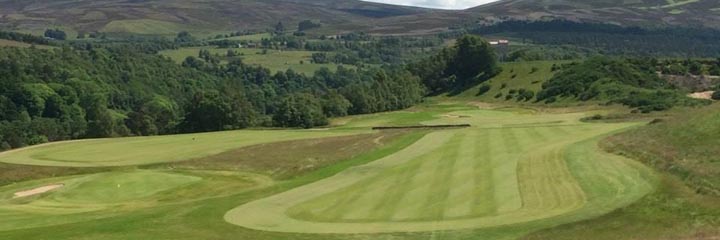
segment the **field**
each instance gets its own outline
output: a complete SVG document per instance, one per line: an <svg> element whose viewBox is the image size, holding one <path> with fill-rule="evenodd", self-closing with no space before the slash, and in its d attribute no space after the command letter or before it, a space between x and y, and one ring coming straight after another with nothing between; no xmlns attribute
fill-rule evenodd
<svg viewBox="0 0 720 240"><path fill-rule="evenodd" d="M15 47L28 48L34 46L31 44L20 42L2 39L0 39L0 47ZM52 49L52 47L44 45L35 45L36 48L41 49Z"/></svg>
<svg viewBox="0 0 720 240"><path fill-rule="evenodd" d="M212 55L217 54L223 57L226 56L228 50L235 50L244 63L268 68L271 72L284 71L291 69L297 72L311 75L321 68L328 68L333 71L340 65L331 63L325 64L316 64L311 62L311 55L315 52L307 51L292 51L268 50L264 54L262 49L244 48L234 48L230 49L224 48L209 48L192 47L188 48L183 48L175 50L166 50L159 53L168 57L181 64L188 56L198 56L200 50L205 49L209 50ZM342 65L346 67L353 67L346 65Z"/></svg>
<svg viewBox="0 0 720 240"><path fill-rule="evenodd" d="M86 172L58 171L56 177L27 174L26 180L0 187L0 217L13 220L0 222L0 239L139 239L224 239L241 237L251 239L512 239L541 229L597 217L628 205L653 191L657 178L651 170L631 160L603 152L596 144L603 136L635 127L640 123L585 123L578 120L590 112L568 110L563 113L544 113L528 109L491 109L460 102L437 102L402 111L336 119L331 130L254 130L171 136L80 141L44 145L1 154L0 160L17 172L30 172L42 166L6 164L15 163L50 166L45 168L82 167ZM369 126L397 126L423 124L451 124L468 123L473 127L461 129L370 131ZM59 184L63 186L35 195L17 198L15 194Z"/></svg>

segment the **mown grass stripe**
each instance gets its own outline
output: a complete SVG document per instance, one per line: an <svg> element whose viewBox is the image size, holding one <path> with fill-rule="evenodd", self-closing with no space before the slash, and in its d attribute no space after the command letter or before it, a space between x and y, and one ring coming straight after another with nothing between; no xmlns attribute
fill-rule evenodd
<svg viewBox="0 0 720 240"><path fill-rule="evenodd" d="M500 139L499 144L492 146L500 153L492 158L493 174L494 191L495 201L497 205L497 212L500 213L516 210L522 206L518 183L517 163L519 155L519 149L518 144L512 129L497 129L493 139Z"/></svg>
<svg viewBox="0 0 720 240"><path fill-rule="evenodd" d="M442 149L439 150L436 150L426 155L421 158L422 163L420 167L413 178L412 183L407 187L407 191L395 210L393 215L390 219L394 220L405 221L419 218L423 216L425 200L427 196L431 193L431 182L436 168L443 162L438 160L442 158Z"/></svg>
<svg viewBox="0 0 720 240"><path fill-rule="evenodd" d="M424 212L422 219L443 219L445 207L449 196L451 187L452 186L453 171L462 150L461 143L465 140L466 134L458 132L449 142L447 142L443 152L442 158L438 159L440 162L434 172L431 187L432 191L426 196L426 202L423 209L417 209L418 212Z"/></svg>
<svg viewBox="0 0 720 240"><path fill-rule="evenodd" d="M478 177L483 178L488 178L488 175L482 176L477 172L477 163L482 161L478 156L478 147L477 143L480 136L478 129L467 133L459 145L460 155L454 167L453 172L450 192L444 208L443 219L449 219L470 216L473 212L474 202L477 194L476 189Z"/></svg>

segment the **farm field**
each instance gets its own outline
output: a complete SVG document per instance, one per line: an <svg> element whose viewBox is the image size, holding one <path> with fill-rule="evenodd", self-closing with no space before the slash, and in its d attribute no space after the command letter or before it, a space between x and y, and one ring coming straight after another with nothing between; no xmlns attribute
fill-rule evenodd
<svg viewBox="0 0 720 240"><path fill-rule="evenodd" d="M33 46L32 44L2 39L0 39L0 47L15 47L28 48ZM35 45L36 48L43 49L51 49L54 47L43 45Z"/></svg>
<svg viewBox="0 0 720 240"><path fill-rule="evenodd" d="M297 72L311 75L321 68L327 68L334 71L340 65L332 63L320 64L311 63L311 55L315 52L307 51L292 51L268 50L264 54L262 49L246 48L213 48L191 47L173 50L169 50L161 51L160 54L169 57L178 63L182 63L188 56L198 56L200 50L204 49L208 50L212 55L217 54L221 56L226 56L228 50L235 50L244 63L268 68L271 72L284 71L291 69ZM353 67L346 65L341 65L347 67Z"/></svg>
<svg viewBox="0 0 720 240"><path fill-rule="evenodd" d="M115 166L100 172L23 181L0 187L0 217L13 220L0 222L0 239L54 239L100 238L107 239L224 239L241 237L251 239L357 239L513 239L541 229L596 217L633 203L653 190L657 179L650 169L629 159L603 152L596 144L603 136L636 127L640 123L586 123L578 120L591 113L584 111L567 111L563 113L544 113L529 109L487 109L461 102L439 102L395 112L336 119L330 130L255 130L155 137L79 141L40 146L2 154L0 162L83 168ZM473 127L461 129L370 131L369 126L397 126L423 124L453 124L468 123ZM60 187L26 197L15 197L17 193L37 190L48 185Z"/></svg>

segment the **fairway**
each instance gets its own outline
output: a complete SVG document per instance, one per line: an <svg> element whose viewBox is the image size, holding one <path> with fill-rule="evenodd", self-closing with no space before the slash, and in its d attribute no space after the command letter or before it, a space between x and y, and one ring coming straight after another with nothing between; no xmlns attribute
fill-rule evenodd
<svg viewBox="0 0 720 240"><path fill-rule="evenodd" d="M252 145L280 141L338 136L362 133L362 131L324 131L302 130L244 130L242 131L232 131L208 133L164 136L89 140L62 142L41 145L0 153L0 162L18 164L49 166L87 167L139 165L187 160L218 154L229 150Z"/></svg>
<svg viewBox="0 0 720 240"><path fill-rule="evenodd" d="M473 124L469 129L434 131L408 147L374 162L346 170L332 177L279 194L243 205L227 213L225 219L229 222L243 227L265 231L303 233L366 233L417 232L496 227L540 221L553 223L590 218L632 203L652 190L652 174L646 168L627 159L599 151L596 144L602 136L634 126L636 123L606 124L590 124L577 121L584 113L556 114L523 114L511 111L467 110L444 114L448 117L423 122L434 124L463 122Z"/></svg>

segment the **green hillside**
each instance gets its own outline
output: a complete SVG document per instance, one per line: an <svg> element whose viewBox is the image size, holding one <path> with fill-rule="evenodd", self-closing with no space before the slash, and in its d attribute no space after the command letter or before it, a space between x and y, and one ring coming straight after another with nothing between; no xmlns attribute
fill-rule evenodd
<svg viewBox="0 0 720 240"><path fill-rule="evenodd" d="M720 224L720 166L718 159L720 155L720 105L715 104L704 108L675 110L671 117L653 124L634 129L609 138L601 145L608 151L636 159L652 167L661 174L662 179L656 191L633 205L597 219L555 228L530 235L526 239L621 239L711 239L719 234Z"/></svg>

